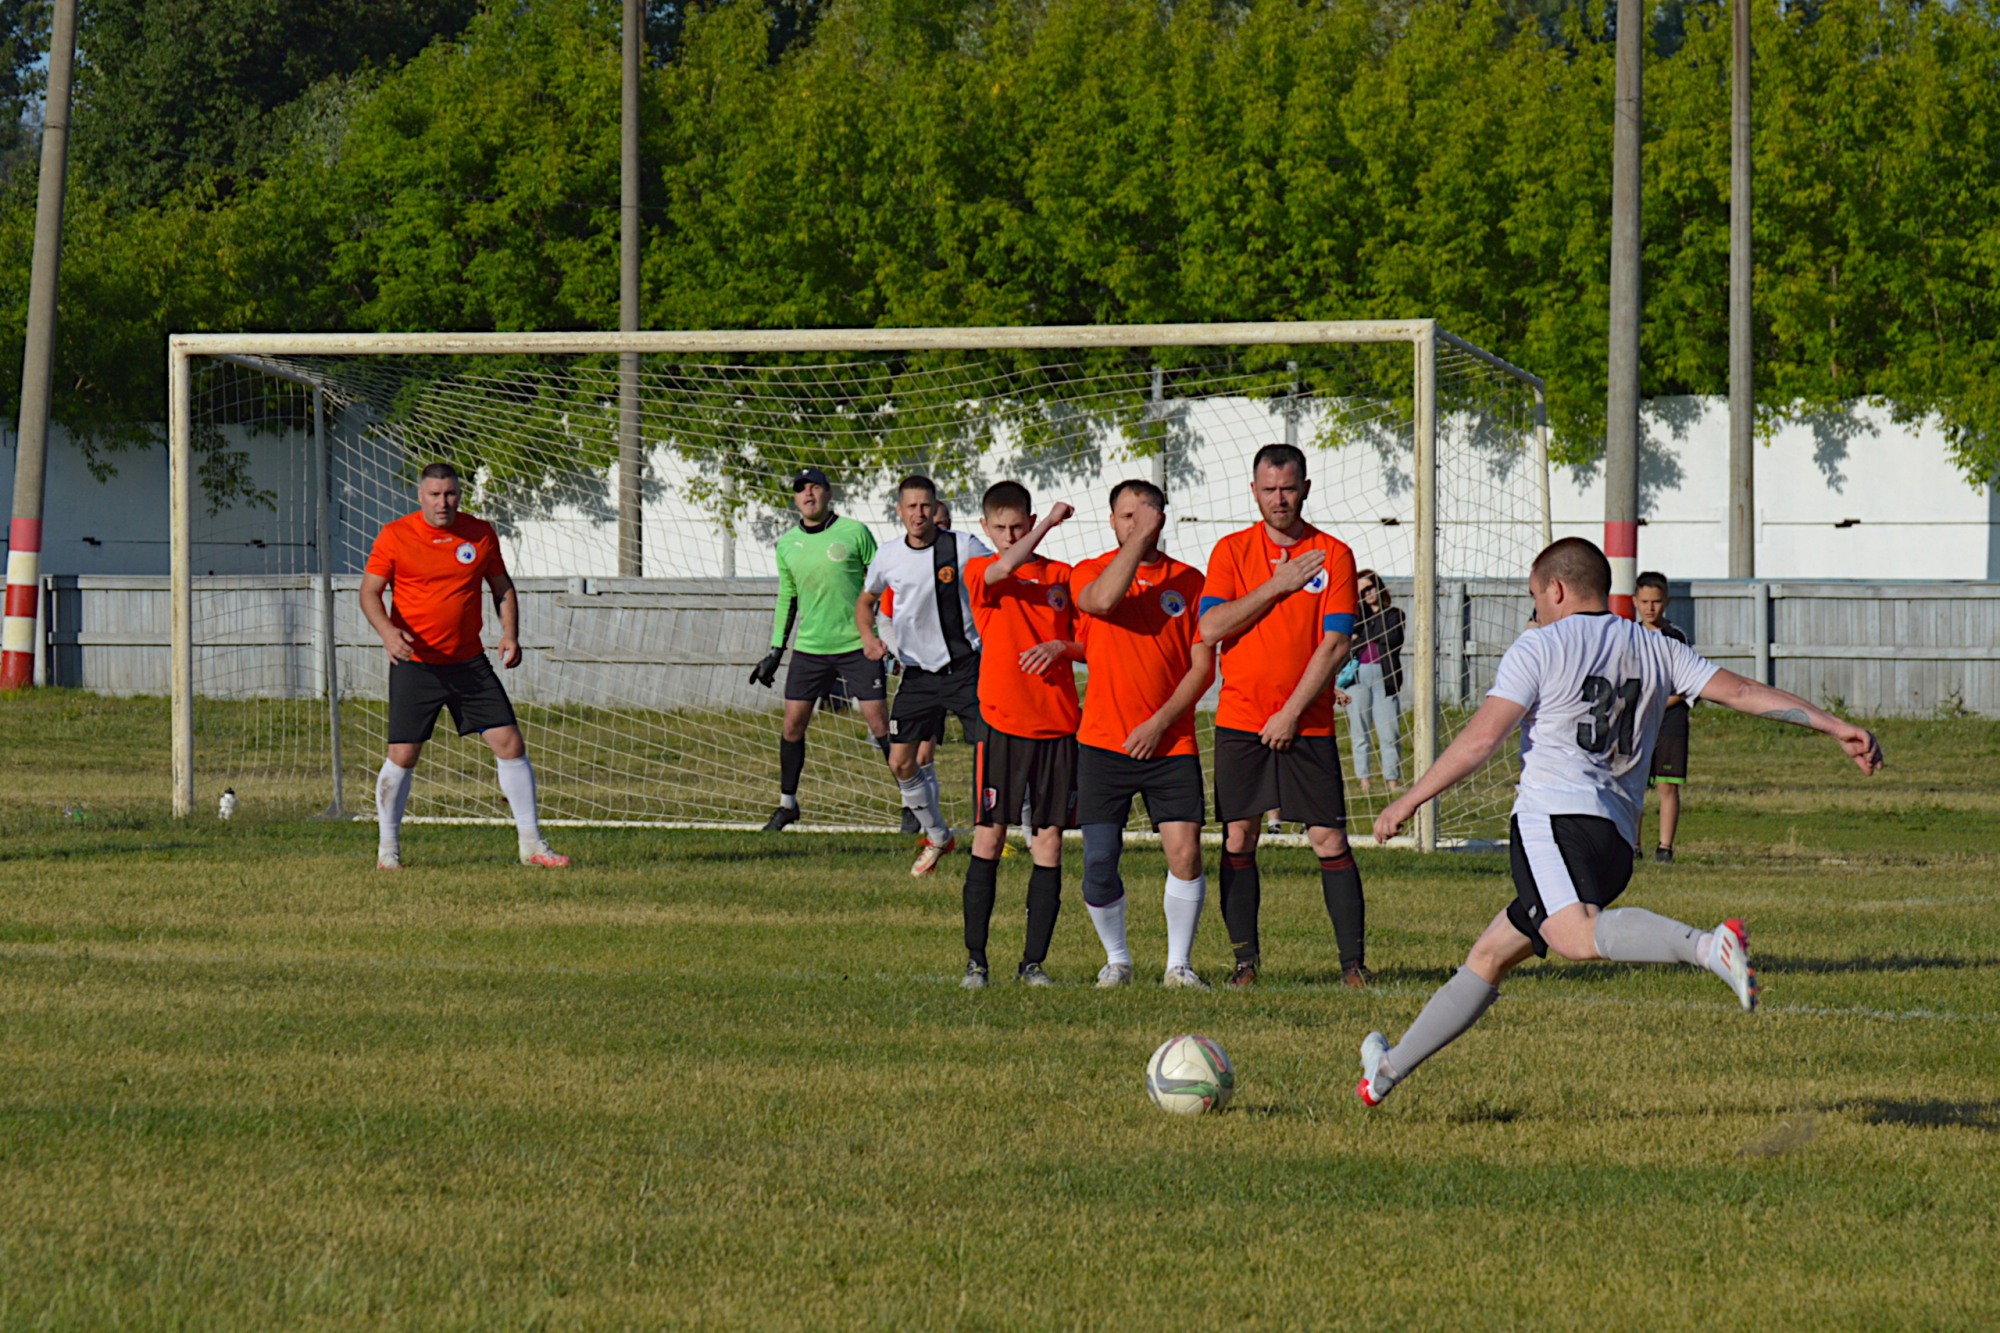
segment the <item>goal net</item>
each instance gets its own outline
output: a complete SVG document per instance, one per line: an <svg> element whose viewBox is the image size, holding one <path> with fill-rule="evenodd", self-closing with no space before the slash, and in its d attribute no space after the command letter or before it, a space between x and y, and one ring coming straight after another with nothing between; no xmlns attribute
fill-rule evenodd
<svg viewBox="0 0 2000 1333"><path fill-rule="evenodd" d="M792 521L790 476L813 465L834 480L836 509L897 540L893 486L907 472L933 476L959 530L978 529L978 497L993 480L1020 479L1042 508L1060 498L1079 511L1045 543L1045 554L1074 563L1115 546L1106 518L1110 486L1134 475L1159 482L1170 496L1166 549L1202 568L1221 536L1257 521L1248 468L1262 444L1293 441L1309 458L1308 520L1347 542L1409 616L1395 743L1372 745L1370 793L1358 790L1351 718L1338 724L1354 827L1362 830L1386 797L1391 747L1408 783L1464 723L1527 614L1524 568L1549 535L1540 381L1424 321L1377 323L605 335L187 335L173 339L175 802L182 813L232 787L247 809L372 815L374 774L386 746L386 654L358 608L359 577L381 525L414 509L415 478L429 461L448 461L461 473L465 511L494 523L519 594L523 665L503 673L535 761L544 823L756 828L776 802L781 693L748 678L771 644L777 588L772 545ZM807 828L895 829L901 802L857 710L836 696L818 704L800 799ZM416 774L411 820L504 821L508 814L484 744L455 736L446 715ZM1516 758L1506 752L1428 812L1419 844L1504 837ZM970 822L970 754L955 730L939 751L948 819ZM497 641L497 617L488 601L486 645Z"/></svg>

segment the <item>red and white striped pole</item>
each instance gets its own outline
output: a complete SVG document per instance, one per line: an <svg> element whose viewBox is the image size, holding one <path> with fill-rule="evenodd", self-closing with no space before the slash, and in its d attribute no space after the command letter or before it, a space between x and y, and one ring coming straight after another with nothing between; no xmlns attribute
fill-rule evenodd
<svg viewBox="0 0 2000 1333"><path fill-rule="evenodd" d="M1635 618L1636 579L1638 572L1637 548L1638 526L1636 521L1606 521L1604 549L1611 568L1610 607L1614 614L1629 619Z"/></svg>
<svg viewBox="0 0 2000 1333"><path fill-rule="evenodd" d="M42 522L37 518L13 518L10 528L4 603L4 629L0 629L0 690L16 690L33 684L37 646L35 639L39 586Z"/></svg>
<svg viewBox="0 0 2000 1333"><path fill-rule="evenodd" d="M20 403L20 412L4 603L4 626L0 628L0 691L31 687L39 645L35 642L36 608L39 601L47 445L50 416L54 338L71 97L76 0L58 0L54 9L44 111L43 136Z"/></svg>
<svg viewBox="0 0 2000 1333"><path fill-rule="evenodd" d="M1614 145L1610 284L1604 550L1612 568L1610 607L1616 615L1634 619L1637 565L1642 287L1641 274L1641 174L1642 40L1647 30L1643 0L1618 0L1614 105Z"/></svg>

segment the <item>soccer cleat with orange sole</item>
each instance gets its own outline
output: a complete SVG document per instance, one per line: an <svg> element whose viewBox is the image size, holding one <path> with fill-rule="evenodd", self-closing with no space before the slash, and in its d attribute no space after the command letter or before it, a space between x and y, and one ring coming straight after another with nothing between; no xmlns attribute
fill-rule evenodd
<svg viewBox="0 0 2000 1333"><path fill-rule="evenodd" d="M948 836L945 844L940 847L926 838L921 843L919 852L910 872L913 877L922 877L931 873L943 857L955 851L957 846L955 836Z"/></svg>
<svg viewBox="0 0 2000 1333"><path fill-rule="evenodd" d="M521 849L520 862L526 866L548 869L568 868L571 863L570 857L554 852L545 840L538 841Z"/></svg>

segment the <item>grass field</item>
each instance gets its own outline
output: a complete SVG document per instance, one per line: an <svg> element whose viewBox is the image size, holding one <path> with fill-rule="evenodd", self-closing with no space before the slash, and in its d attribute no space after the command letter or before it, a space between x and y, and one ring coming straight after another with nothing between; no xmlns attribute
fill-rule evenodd
<svg viewBox="0 0 2000 1333"><path fill-rule="evenodd" d="M366 825L166 819L163 754L122 744L120 704L56 698L0 702L0 751L14 794L0 818L0 1319L5 1327L916 1327L1451 1326L1993 1327L2000 1318L2000 894L2000 725L1978 719L1885 724L1890 769L1865 781L1818 737L1699 711L1681 863L1639 872L1630 901L1704 924L1740 912L1751 924L1768 1007L1745 1017L1719 982L1690 970L1531 964L1484 1023L1369 1113L1352 1099L1356 1042L1372 1026L1400 1032L1509 891L1501 857L1365 852L1376 989L1345 992L1305 852L1266 857L1266 985L1246 994L1090 990L1099 954L1071 879L1047 991L959 992L957 857L935 881L911 881L904 840L571 831L561 842L580 864L562 876L518 869L504 829L413 828L402 875L376 875ZM1186 1122L1160 1115L1141 1090L1143 1060L1165 1036L1191 1029L1221 1041L1242 1078L1232 1110ZM1128 856L1135 953L1154 969L1163 948L1156 853ZM1004 865L995 964L1019 947L1023 859ZM1195 962L1217 976L1227 953L1212 901Z"/></svg>

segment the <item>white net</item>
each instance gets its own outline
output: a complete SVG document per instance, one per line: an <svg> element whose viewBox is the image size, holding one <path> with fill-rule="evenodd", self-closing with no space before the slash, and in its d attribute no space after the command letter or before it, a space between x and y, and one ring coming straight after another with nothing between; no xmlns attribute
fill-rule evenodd
<svg viewBox="0 0 2000 1333"><path fill-rule="evenodd" d="M385 746L386 657L358 609L359 575L382 524L414 509L414 478L428 461L451 461L465 479L465 510L495 523L520 596L524 665L504 675L535 759L545 822L757 827L776 802L779 695L748 680L770 642L777 588L771 547L791 520L789 476L809 464L834 478L837 508L893 540L892 487L909 471L934 476L959 528L977 525L977 496L995 479L1021 479L1042 505L1065 498L1080 511L1043 549L1073 563L1115 545L1104 516L1110 486L1129 475L1162 481L1171 498L1167 549L1203 568L1217 539L1256 520L1248 464L1259 446L1289 439L1305 449L1314 483L1307 518L1350 544L1408 609L1416 563L1414 360L1410 343L1270 346L645 357L641 373L642 575L620 577L616 358L561 356L196 357L190 423L202 477L192 508L196 799L210 803L226 784L260 807L371 814L372 776ZM1526 619L1522 572L1544 537L1535 386L1483 355L1442 337L1437 344L1437 643L1405 646L1406 675L1423 652L1437 661L1441 748L1489 683L1496 656ZM809 827L895 828L898 794L856 711L829 699L814 718L800 800ZM508 815L484 745L454 736L445 718L417 773L411 819L504 820ZM1503 836L1514 762L1504 755L1440 807L1443 838ZM955 733L939 751L948 818L969 822L970 755ZM1386 800L1388 746L1377 740L1370 794L1352 781L1351 725L1341 722L1357 828ZM1416 700L1406 682L1394 750L1409 781Z"/></svg>

